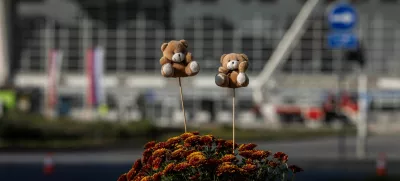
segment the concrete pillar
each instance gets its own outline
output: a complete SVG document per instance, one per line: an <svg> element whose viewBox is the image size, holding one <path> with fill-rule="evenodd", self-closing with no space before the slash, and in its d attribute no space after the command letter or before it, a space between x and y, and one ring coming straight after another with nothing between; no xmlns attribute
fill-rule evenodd
<svg viewBox="0 0 400 181"><path fill-rule="evenodd" d="M12 0L0 0L0 52L0 86L4 85L7 81L9 73L9 55L10 49L8 41L9 39L9 33L8 29L12 26L10 22L9 21L8 22L10 13L9 12L9 8L8 8Z"/></svg>

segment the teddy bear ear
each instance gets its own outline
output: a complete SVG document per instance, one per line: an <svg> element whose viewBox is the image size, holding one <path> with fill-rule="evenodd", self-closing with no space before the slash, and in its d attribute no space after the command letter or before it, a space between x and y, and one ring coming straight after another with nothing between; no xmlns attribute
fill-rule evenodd
<svg viewBox="0 0 400 181"><path fill-rule="evenodd" d="M244 61L248 61L249 60L247 56L248 55L242 54L239 55L243 58Z"/></svg>
<svg viewBox="0 0 400 181"><path fill-rule="evenodd" d="M220 59L220 61L221 65L223 62L224 57L228 54L223 54Z"/></svg>
<svg viewBox="0 0 400 181"><path fill-rule="evenodd" d="M188 48L188 44L186 40L182 39L181 41L180 39L180 43L181 43L186 47L184 48Z"/></svg>
<svg viewBox="0 0 400 181"><path fill-rule="evenodd" d="M168 45L168 43L163 43L161 47L161 51L163 52L166 48Z"/></svg>

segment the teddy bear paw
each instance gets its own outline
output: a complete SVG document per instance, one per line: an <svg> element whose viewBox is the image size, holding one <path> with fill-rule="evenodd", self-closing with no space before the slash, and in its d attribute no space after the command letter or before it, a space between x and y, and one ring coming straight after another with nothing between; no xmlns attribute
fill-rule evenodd
<svg viewBox="0 0 400 181"><path fill-rule="evenodd" d="M244 73L239 73L237 77L237 81L239 85L243 85L246 81L246 74Z"/></svg>
<svg viewBox="0 0 400 181"><path fill-rule="evenodd" d="M167 77L172 76L174 72L173 69L172 64L170 63L166 63L168 64L164 64L162 67L162 75L166 76Z"/></svg>
<svg viewBox="0 0 400 181"><path fill-rule="evenodd" d="M215 83L219 86L223 85L225 81L225 76L222 74L217 74L215 77Z"/></svg>
<svg viewBox="0 0 400 181"><path fill-rule="evenodd" d="M196 61L192 61L190 64L190 68L192 72L192 73L196 73L199 72L200 68L197 62Z"/></svg>

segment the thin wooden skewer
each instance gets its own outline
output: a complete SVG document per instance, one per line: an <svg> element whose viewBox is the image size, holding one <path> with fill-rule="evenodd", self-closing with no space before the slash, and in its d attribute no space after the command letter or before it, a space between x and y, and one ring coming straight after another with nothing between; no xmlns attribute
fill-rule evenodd
<svg viewBox="0 0 400 181"><path fill-rule="evenodd" d="M233 155L235 152L235 88L233 88L233 92L232 107L232 125L233 141Z"/></svg>
<svg viewBox="0 0 400 181"><path fill-rule="evenodd" d="M184 106L183 97L181 82L181 78L179 76L178 79L180 90L181 103L184 119L184 125L185 133L187 132L186 117Z"/></svg>

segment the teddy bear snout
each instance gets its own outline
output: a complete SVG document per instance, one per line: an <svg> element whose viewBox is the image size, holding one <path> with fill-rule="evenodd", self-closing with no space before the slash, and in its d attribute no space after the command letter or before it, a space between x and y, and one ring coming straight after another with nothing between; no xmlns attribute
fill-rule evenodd
<svg viewBox="0 0 400 181"><path fill-rule="evenodd" d="M229 70L233 70L237 69L239 64L238 60L230 60L227 65L227 67Z"/></svg>
<svg viewBox="0 0 400 181"><path fill-rule="evenodd" d="M172 58L172 61L175 62L181 62L185 59L185 55L182 53L175 53Z"/></svg>

